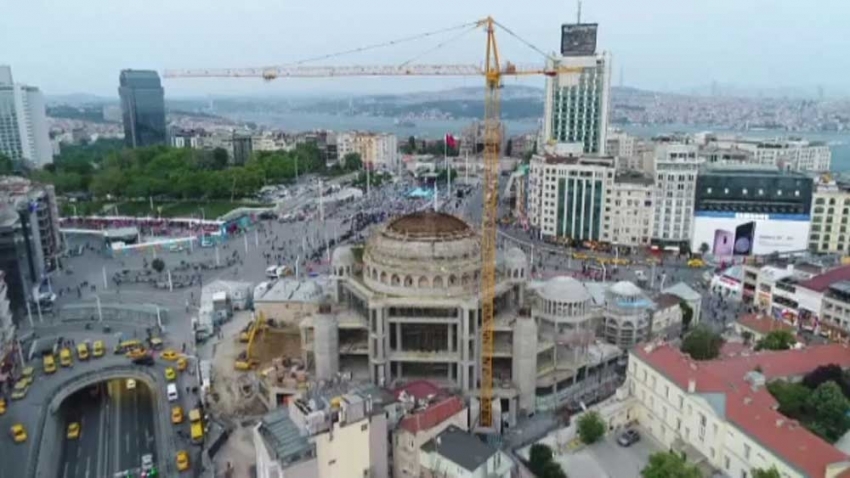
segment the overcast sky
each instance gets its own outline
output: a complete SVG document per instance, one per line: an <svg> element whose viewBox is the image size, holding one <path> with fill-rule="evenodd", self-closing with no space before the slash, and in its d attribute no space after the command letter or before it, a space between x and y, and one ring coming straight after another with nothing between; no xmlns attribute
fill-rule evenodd
<svg viewBox="0 0 850 478"><path fill-rule="evenodd" d="M45 0L4 0L0 16L0 64L11 64L16 81L39 86L47 94L88 93L116 97L118 77L121 68L246 67L279 64L465 23L489 14L544 51L558 50L561 23L576 19L575 0ZM619 84L621 68L626 85L659 90L680 90L717 83L762 87L814 87L821 84L832 93L846 87L850 68L850 35L846 34L850 10L849 0L584 0L583 20L600 23L599 48L612 52L614 63L613 85ZM168 97L227 93L392 92L480 85L480 78L458 80L378 78L366 79L279 80L272 85L250 79L165 80ZM420 59L426 63L481 63L485 36L477 30ZM436 38L333 60L338 64L400 63L427 51L451 34ZM499 37L504 58L520 63L543 62L540 56L503 33ZM529 83L543 86L542 78Z"/></svg>

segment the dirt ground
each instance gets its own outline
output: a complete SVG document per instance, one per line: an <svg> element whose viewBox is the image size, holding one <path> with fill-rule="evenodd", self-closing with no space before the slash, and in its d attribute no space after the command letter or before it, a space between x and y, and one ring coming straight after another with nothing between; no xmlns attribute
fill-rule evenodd
<svg viewBox="0 0 850 478"><path fill-rule="evenodd" d="M252 427L244 427L240 425L233 432L214 458L217 478L245 478L253 476L252 471L255 465L256 456L252 438ZM232 470L228 474L228 462L233 466Z"/></svg>
<svg viewBox="0 0 850 478"><path fill-rule="evenodd" d="M297 328L279 329L273 329L269 328L262 333L255 344L255 356L260 362L259 370L272 363L273 359L281 357L286 358L297 359L301 359L301 352L300 333Z"/></svg>

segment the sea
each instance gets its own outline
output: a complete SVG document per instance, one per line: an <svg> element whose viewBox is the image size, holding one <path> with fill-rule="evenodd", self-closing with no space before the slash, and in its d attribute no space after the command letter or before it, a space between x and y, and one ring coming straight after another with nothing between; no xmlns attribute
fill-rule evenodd
<svg viewBox="0 0 850 478"><path fill-rule="evenodd" d="M447 134L459 135L470 123L470 119L415 119L415 126L403 126L395 123L394 119L389 117L349 116L322 114L286 113L284 114L243 114L237 116L244 121L250 121L290 131L304 131L318 129L325 129L337 131L355 130L388 132L396 134L401 141L411 135L421 138L440 138ZM791 133L779 131L736 131L715 128L711 126L683 125L672 124L647 126L623 125L618 127L628 133L640 137L651 137L661 134L677 132L692 133L708 131L723 135L735 135L754 138L772 138L792 136L827 143L832 151L831 169L835 172L850 172L850 132L795 132ZM507 135L522 134L537 131L540 122L534 119L527 120L505 120Z"/></svg>

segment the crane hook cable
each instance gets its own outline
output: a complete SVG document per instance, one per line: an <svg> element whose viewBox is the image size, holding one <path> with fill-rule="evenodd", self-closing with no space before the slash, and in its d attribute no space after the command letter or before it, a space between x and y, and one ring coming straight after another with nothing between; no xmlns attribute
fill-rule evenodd
<svg viewBox="0 0 850 478"><path fill-rule="evenodd" d="M498 22L494 20L493 23L499 27L504 31L528 47L540 54L545 58L550 60L554 60L553 56L546 53L541 49L524 39L516 34L510 29L503 24Z"/></svg>
<svg viewBox="0 0 850 478"><path fill-rule="evenodd" d="M473 25L467 29L462 31L456 35L452 37L447 39L431 48L415 56L400 64L398 68L402 68L426 55L435 51L443 47L449 43L453 42L464 36L477 29L477 25Z"/></svg>

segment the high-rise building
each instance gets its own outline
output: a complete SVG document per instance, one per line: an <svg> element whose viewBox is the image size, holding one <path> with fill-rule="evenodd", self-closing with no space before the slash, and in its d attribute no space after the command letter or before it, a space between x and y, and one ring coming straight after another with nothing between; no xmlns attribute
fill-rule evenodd
<svg viewBox="0 0 850 478"><path fill-rule="evenodd" d="M822 253L831 252L845 254L850 253L850 185L845 182L836 181L829 177L819 179L812 197L812 213L811 218L812 224L809 235L808 249L813 252Z"/></svg>
<svg viewBox="0 0 850 478"><path fill-rule="evenodd" d="M243 165L247 163L253 153L252 136L247 134L242 134L234 132L231 140L233 153L231 157L234 165Z"/></svg>
<svg viewBox="0 0 850 478"><path fill-rule="evenodd" d="M166 144L166 128L164 98L164 90L161 85L160 79L156 71L148 70L128 70L121 70L119 92L121 103L125 140L125 145L132 148L161 144Z"/></svg>
<svg viewBox="0 0 850 478"><path fill-rule="evenodd" d="M575 72L561 73L546 79L543 139L544 143L580 143L585 154L606 154L606 143L610 95L610 83L611 61L608 53L596 53L596 24L569 24L562 27L562 56L549 61L549 68L576 68Z"/></svg>
<svg viewBox="0 0 850 478"><path fill-rule="evenodd" d="M656 146L655 155L652 167L655 183L653 243L659 247L686 248L690 241L694 206L694 195L698 170L700 162L695 144L665 143Z"/></svg>
<svg viewBox="0 0 850 478"><path fill-rule="evenodd" d="M46 118L44 98L38 88L14 83L10 66L0 66L0 153L9 157L17 169L24 165L39 168L53 162L53 149L50 141Z"/></svg>
<svg viewBox="0 0 850 478"><path fill-rule="evenodd" d="M604 223L602 240L616 246L636 247L649 245L652 235L654 211L653 205L654 195L654 181L649 177L636 171L624 171L617 174L606 196L606 211Z"/></svg>
<svg viewBox="0 0 850 478"><path fill-rule="evenodd" d="M602 226L606 213L606 192L612 187L615 170L613 158L568 156L536 156L532 157L529 178L529 220L532 226L539 231L541 237L599 241L603 239Z"/></svg>

